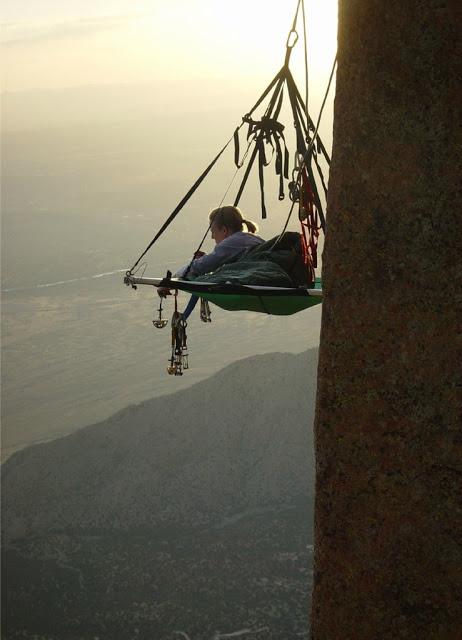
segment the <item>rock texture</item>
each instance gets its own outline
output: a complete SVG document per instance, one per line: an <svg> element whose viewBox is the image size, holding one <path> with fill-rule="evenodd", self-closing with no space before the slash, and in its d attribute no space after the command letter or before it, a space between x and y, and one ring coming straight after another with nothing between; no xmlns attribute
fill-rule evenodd
<svg viewBox="0 0 462 640"><path fill-rule="evenodd" d="M328 207L328 231L323 259L325 296L322 325L315 435L317 466L315 532L315 574L311 631L314 640L460 639L462 624L461 482L462 282L461 264L460 135L456 135L460 114L460 4L434 0L399 2L395 0L339 1L339 46L333 156Z"/></svg>
<svg viewBox="0 0 462 640"><path fill-rule="evenodd" d="M312 350L303 354L271 354L253 357L232 364L208 380L197 384L184 391L129 407L103 422L56 441L31 447L16 454L2 466L2 524L4 540L61 532L133 530L137 528L186 527L218 524L260 509L288 506L313 494L314 472L312 441L307 422L314 417L317 351Z"/></svg>

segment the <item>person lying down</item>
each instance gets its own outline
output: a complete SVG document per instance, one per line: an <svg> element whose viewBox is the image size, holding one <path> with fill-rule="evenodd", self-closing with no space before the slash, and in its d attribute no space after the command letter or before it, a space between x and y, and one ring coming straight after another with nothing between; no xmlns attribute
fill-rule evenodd
<svg viewBox="0 0 462 640"><path fill-rule="evenodd" d="M187 276L189 280L204 274L212 272L244 251L263 244L264 240L260 236L256 235L258 228L254 222L244 218L239 208L230 204L213 210L209 215L210 229L212 238L216 244L214 250L208 254L198 252L195 256L193 261L182 267L175 273L173 277L181 278ZM159 295L164 296L170 293L169 289L160 286L157 290Z"/></svg>
<svg viewBox="0 0 462 640"><path fill-rule="evenodd" d="M220 266L244 250L249 249L263 243L263 239L256 234L258 227L253 221L244 219L239 208L231 205L213 209L209 215L210 229L212 238L216 244L214 250L209 254L199 254L192 262L188 274L191 278L214 271ZM182 267L175 273L174 277L183 277L188 269L189 264Z"/></svg>
<svg viewBox="0 0 462 640"><path fill-rule="evenodd" d="M207 283L231 285L249 285L281 288L295 288L312 286L314 282L314 274L305 261L299 232L286 231L279 236L267 241L256 235L257 226L251 221L245 220L237 207L227 206L213 210L210 216L212 237L216 243L214 250L209 254L196 255L191 264L185 265L175 273L174 277ZM168 288L158 287L158 294L164 297L170 293ZM243 229L244 225L248 228L247 233Z"/></svg>

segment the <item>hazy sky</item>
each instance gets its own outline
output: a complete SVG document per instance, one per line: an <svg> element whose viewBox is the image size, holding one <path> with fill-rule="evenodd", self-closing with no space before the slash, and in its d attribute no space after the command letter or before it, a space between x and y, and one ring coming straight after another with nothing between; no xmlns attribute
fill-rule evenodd
<svg viewBox="0 0 462 640"><path fill-rule="evenodd" d="M238 76L245 82L262 76L266 79L281 64L286 36L289 30L296 3L277 0L172 0L81 0L72 3L59 0L4 0L1 7L3 54L2 91L9 91L90 85L156 82L178 76L207 77L219 82ZM336 46L336 0L307 0L310 49L313 77L325 74L331 64ZM298 55L302 50L301 43L297 48Z"/></svg>
<svg viewBox="0 0 462 640"><path fill-rule="evenodd" d="M8 357L8 428L15 444L32 440L94 421L129 403L150 396L163 375L169 347L164 337L152 336L152 292L139 292L137 297L123 285L119 273L108 279L99 276L130 266L169 213L229 137L283 63L286 43L297 0L67 0L3 0L0 6L2 51L2 224L4 288L15 288L7 312L7 341L2 344ZM177 268L192 254L205 230L208 211L219 203L235 171L232 146L149 257L149 275L158 275L174 264ZM222 336L227 334L226 361L268 349L292 350L293 341L306 346L306 318L299 313L295 319L226 315L214 315ZM310 65L310 113L315 120L336 51L336 0L307 0ZM280 203L273 162L265 177L269 217L261 226L262 237L269 238L279 233L289 208L288 199ZM198 337L194 367L204 375L225 363L221 341ZM259 191L255 172L240 203L248 217L260 221ZM292 69L304 94L303 40L294 48ZM332 92L319 130L329 148L332 130ZM295 147L293 126L286 100L281 113L291 154ZM132 386L126 391L125 368L136 370ZM120 345L121 367L114 367L114 345ZM205 340L209 360L200 360L200 340ZM309 328L317 338L319 318ZM65 286L47 286L67 280ZM139 389L138 376L146 382ZM114 378L123 372L122 382ZM206 251L213 246L208 238Z"/></svg>

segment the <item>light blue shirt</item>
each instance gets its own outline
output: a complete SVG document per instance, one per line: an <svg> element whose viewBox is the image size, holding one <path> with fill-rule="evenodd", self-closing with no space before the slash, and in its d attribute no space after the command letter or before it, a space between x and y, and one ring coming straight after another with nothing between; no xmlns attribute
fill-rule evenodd
<svg viewBox="0 0 462 640"><path fill-rule="evenodd" d="M262 238L252 233L242 231L238 231L226 238L218 244L217 244L212 252L194 260L188 273L193 277L205 274L213 271L244 250L260 245L265 241ZM188 265L184 265L173 276L182 278L187 270Z"/></svg>

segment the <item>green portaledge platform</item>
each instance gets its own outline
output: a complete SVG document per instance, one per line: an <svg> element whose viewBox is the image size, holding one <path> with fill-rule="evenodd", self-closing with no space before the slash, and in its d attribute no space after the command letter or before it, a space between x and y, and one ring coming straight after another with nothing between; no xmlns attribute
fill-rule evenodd
<svg viewBox="0 0 462 640"><path fill-rule="evenodd" d="M247 294L207 292L200 292L201 297L221 308L230 311L236 311L240 310L265 313L273 315L291 315L298 312L316 305L322 303L322 296L309 295L308 293L301 295L296 295L292 294L284 295L280 293L273 295L266 291L263 295ZM317 279L314 289L322 291L321 279Z"/></svg>
<svg viewBox="0 0 462 640"><path fill-rule="evenodd" d="M309 290L303 287L295 288L243 285L229 282L224 284L197 282L178 279L154 278L148 278L125 275L124 283L135 288L139 285L161 286L173 290L179 290L204 299L225 310L234 311L248 311L264 313L275 315L290 315L319 304L322 302L322 285L321 278L316 278L316 282Z"/></svg>
<svg viewBox="0 0 462 640"><path fill-rule="evenodd" d="M201 293L201 297L221 308L230 311L236 311L240 310L266 313L273 315L290 315L311 307L322 302L322 298L315 296L267 296L245 295L210 293Z"/></svg>

